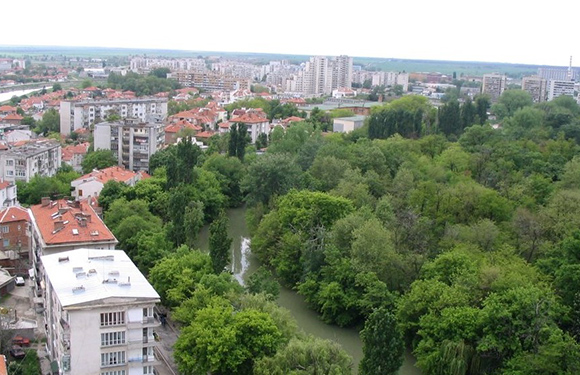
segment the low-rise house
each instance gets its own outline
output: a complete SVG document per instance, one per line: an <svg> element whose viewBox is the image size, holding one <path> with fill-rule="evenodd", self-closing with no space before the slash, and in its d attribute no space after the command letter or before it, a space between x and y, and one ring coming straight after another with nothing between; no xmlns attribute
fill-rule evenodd
<svg viewBox="0 0 580 375"><path fill-rule="evenodd" d="M259 135L263 133L268 134L270 130L269 121L264 112L260 109L249 109L243 114L239 116L234 117L229 121L232 123L242 123L246 125L248 130L248 133L251 139L251 143L255 143Z"/></svg>
<svg viewBox="0 0 580 375"><path fill-rule="evenodd" d="M90 142L85 142L76 145L72 145L62 148L62 162L66 163L72 167L74 171L81 172L82 170L82 162L87 153L90 146Z"/></svg>
<svg viewBox="0 0 580 375"><path fill-rule="evenodd" d="M26 272L30 268L29 264L31 247L30 234L30 218L28 210L19 206L4 207L0 211L0 250L5 256L0 263L4 267L12 271L13 274Z"/></svg>
<svg viewBox="0 0 580 375"><path fill-rule="evenodd" d="M134 172L118 166L114 166L101 170L95 170L71 182L72 195L75 199L80 200L86 199L90 197L98 197L103 188L105 183L111 180L124 183L129 186L134 186L140 180L150 177L147 173L139 171L140 172Z"/></svg>

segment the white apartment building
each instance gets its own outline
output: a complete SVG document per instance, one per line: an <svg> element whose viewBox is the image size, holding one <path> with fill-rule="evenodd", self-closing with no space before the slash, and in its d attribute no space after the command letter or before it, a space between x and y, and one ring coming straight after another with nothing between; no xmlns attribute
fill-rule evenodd
<svg viewBox="0 0 580 375"><path fill-rule="evenodd" d="M98 197L104 186L108 181L112 180L118 182L122 182L129 186L134 186L139 181L150 176L148 174L141 172L136 173L119 166L113 166L100 170L94 170L71 182L72 197L76 200L83 200L92 197Z"/></svg>
<svg viewBox="0 0 580 375"><path fill-rule="evenodd" d="M547 86L547 82L544 78L537 76L532 76L528 77L522 77L522 89L530 94L534 103L544 102L546 99Z"/></svg>
<svg viewBox="0 0 580 375"><path fill-rule="evenodd" d="M94 144L95 150L111 150L117 159L119 166L123 166L132 171L148 171L150 157L164 146L165 136L164 124L158 119L148 118L145 122L135 118L126 118L116 122L103 122L95 125L94 136Z"/></svg>
<svg viewBox="0 0 580 375"><path fill-rule="evenodd" d="M492 102L495 102L501 95L505 90L507 86L507 78L505 75L495 74L484 74L482 82L482 93L490 96Z"/></svg>
<svg viewBox="0 0 580 375"><path fill-rule="evenodd" d="M53 177L61 166L61 146L57 141L50 139L43 139L41 140L31 141L19 146L14 146L8 149L0 151L0 178L11 182L22 181L29 182L31 178L37 175L44 177Z"/></svg>
<svg viewBox="0 0 580 375"><path fill-rule="evenodd" d="M391 71L387 72L377 72L372 74L372 86L383 86L387 87L397 85L401 85L404 92L408 91L409 79L409 74L405 72L396 72Z"/></svg>
<svg viewBox="0 0 580 375"><path fill-rule="evenodd" d="M147 117L152 115L160 117L163 119L167 116L167 108L168 98L153 98L123 99L88 100L76 101L60 101L60 132L64 135L68 135L73 131L82 128L88 128L96 122L104 121L110 114L116 114L122 118L131 117L146 121Z"/></svg>
<svg viewBox="0 0 580 375"><path fill-rule="evenodd" d="M574 81L566 80L550 80L548 87L548 102L560 96L567 96L574 97Z"/></svg>
<svg viewBox="0 0 580 375"><path fill-rule="evenodd" d="M332 91L340 87L351 88L353 77L353 61L352 57L342 56L331 58L323 56L313 56L304 65L303 70L292 76L292 78L286 80L286 91L291 92L297 92L309 95L314 95L318 96L325 95L331 95Z"/></svg>
<svg viewBox="0 0 580 375"><path fill-rule="evenodd" d="M44 280L45 311L44 316L47 338L46 346L51 360L58 365L60 375L135 375L154 374L159 361L156 356L153 330L160 325L154 313L155 304L160 301L159 295L133 263L123 250L96 251L91 249L78 249L57 254L42 256L41 261L46 272Z"/></svg>

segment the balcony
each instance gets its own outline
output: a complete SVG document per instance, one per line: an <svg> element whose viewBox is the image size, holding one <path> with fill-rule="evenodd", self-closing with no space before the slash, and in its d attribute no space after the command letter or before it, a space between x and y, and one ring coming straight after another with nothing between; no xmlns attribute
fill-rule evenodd
<svg viewBox="0 0 580 375"><path fill-rule="evenodd" d="M141 320L137 321L131 321L127 323L128 328L130 329L154 327L159 327L161 324L159 320L155 317L143 317Z"/></svg>
<svg viewBox="0 0 580 375"><path fill-rule="evenodd" d="M129 358L128 363L130 367L142 367L144 364L148 365L155 366L160 364L160 360L158 358L156 353L149 355L145 355Z"/></svg>

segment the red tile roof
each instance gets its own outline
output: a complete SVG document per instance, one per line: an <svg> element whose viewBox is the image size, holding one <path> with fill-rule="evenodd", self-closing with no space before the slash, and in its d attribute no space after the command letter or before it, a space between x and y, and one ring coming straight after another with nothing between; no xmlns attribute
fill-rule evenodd
<svg viewBox="0 0 580 375"><path fill-rule="evenodd" d="M41 204L32 206L30 209L43 239L46 245L62 245L78 243L105 242L117 242L116 238L103 222L98 216L91 205L86 201L81 201L77 203L79 207L75 207L74 202L70 203L63 199L62 200L54 201L45 206Z"/></svg>
<svg viewBox="0 0 580 375"><path fill-rule="evenodd" d="M89 146L90 148L90 144L89 142L85 142L77 145L72 145L62 148L62 159L63 161L67 161L72 160L73 156L76 154L80 154L85 155L88 151Z"/></svg>
<svg viewBox="0 0 580 375"><path fill-rule="evenodd" d="M24 119L24 117L19 115L16 113L11 113L4 117L3 116L3 120L19 120L19 121Z"/></svg>
<svg viewBox="0 0 580 375"><path fill-rule="evenodd" d="M0 210L0 223L5 223L21 221L25 221L30 222L30 217L28 212L25 208L17 206L10 207L4 208Z"/></svg>
<svg viewBox="0 0 580 375"><path fill-rule="evenodd" d="M119 166L114 166L99 170L95 170L73 181L78 181L87 180L93 178L103 183L103 184L111 180L119 182L125 182L130 180L138 175L138 173L131 171Z"/></svg>
<svg viewBox="0 0 580 375"><path fill-rule="evenodd" d="M198 133L194 136L196 136L196 138L209 138L218 133L214 132L215 131L205 131L203 132Z"/></svg>
<svg viewBox="0 0 580 375"><path fill-rule="evenodd" d="M15 107L10 106L6 105L2 105L4 106L0 106L0 112L7 112L5 113L12 112L16 112L17 108Z"/></svg>
<svg viewBox="0 0 580 375"><path fill-rule="evenodd" d="M248 111L248 112L240 116L234 118L230 120L230 122L235 123L257 123L268 122L269 120L261 115L255 112L252 112Z"/></svg>

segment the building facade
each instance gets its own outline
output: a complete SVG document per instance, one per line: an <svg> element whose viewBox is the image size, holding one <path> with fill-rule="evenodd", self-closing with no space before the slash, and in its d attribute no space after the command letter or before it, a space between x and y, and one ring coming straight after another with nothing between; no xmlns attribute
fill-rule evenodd
<svg viewBox="0 0 580 375"><path fill-rule="evenodd" d="M15 146L6 150L0 151L0 176L3 180L11 182L22 181L29 182L31 178L37 175L44 177L53 177L61 166L61 146L57 141L46 139L31 141L19 146Z"/></svg>
<svg viewBox="0 0 580 375"><path fill-rule="evenodd" d="M50 359L58 365L60 374L73 375L99 374L104 375L134 375L155 374L155 368L159 363L155 350L156 343L152 330L160 325L154 311L155 305L160 301L160 297L143 275L124 252L120 250L109 250L100 252L90 249L78 249L57 254L42 256L41 261L46 272L44 280L45 311L44 316L47 338L47 347Z"/></svg>
<svg viewBox="0 0 580 375"><path fill-rule="evenodd" d="M492 102L495 102L501 95L505 91L507 84L507 78L505 75L493 74L484 74L482 84L482 93L490 96Z"/></svg>
<svg viewBox="0 0 580 375"><path fill-rule="evenodd" d="M149 171L149 159L154 153L163 148L165 139L164 124L158 119L149 119L145 122L135 118L127 118L123 120L115 122L103 122L95 125L94 136L94 144L95 150L111 150L118 161L118 165L126 168L132 171Z"/></svg>
<svg viewBox="0 0 580 375"><path fill-rule="evenodd" d="M98 122L103 121L114 113L122 119L127 118L137 118L142 121L146 121L148 117L152 115L164 119L167 115L167 107L168 99L156 97L155 98L123 99L95 100L69 101L61 101L60 106L60 132L64 135L68 135L73 131L83 128L88 128Z"/></svg>
<svg viewBox="0 0 580 375"><path fill-rule="evenodd" d="M522 89L530 94L534 103L544 102L546 100L547 86L547 82L544 78L536 76L529 77L522 77Z"/></svg>
<svg viewBox="0 0 580 375"><path fill-rule="evenodd" d="M548 87L548 102L560 96L567 96L574 97L574 81L564 80L550 80Z"/></svg>

